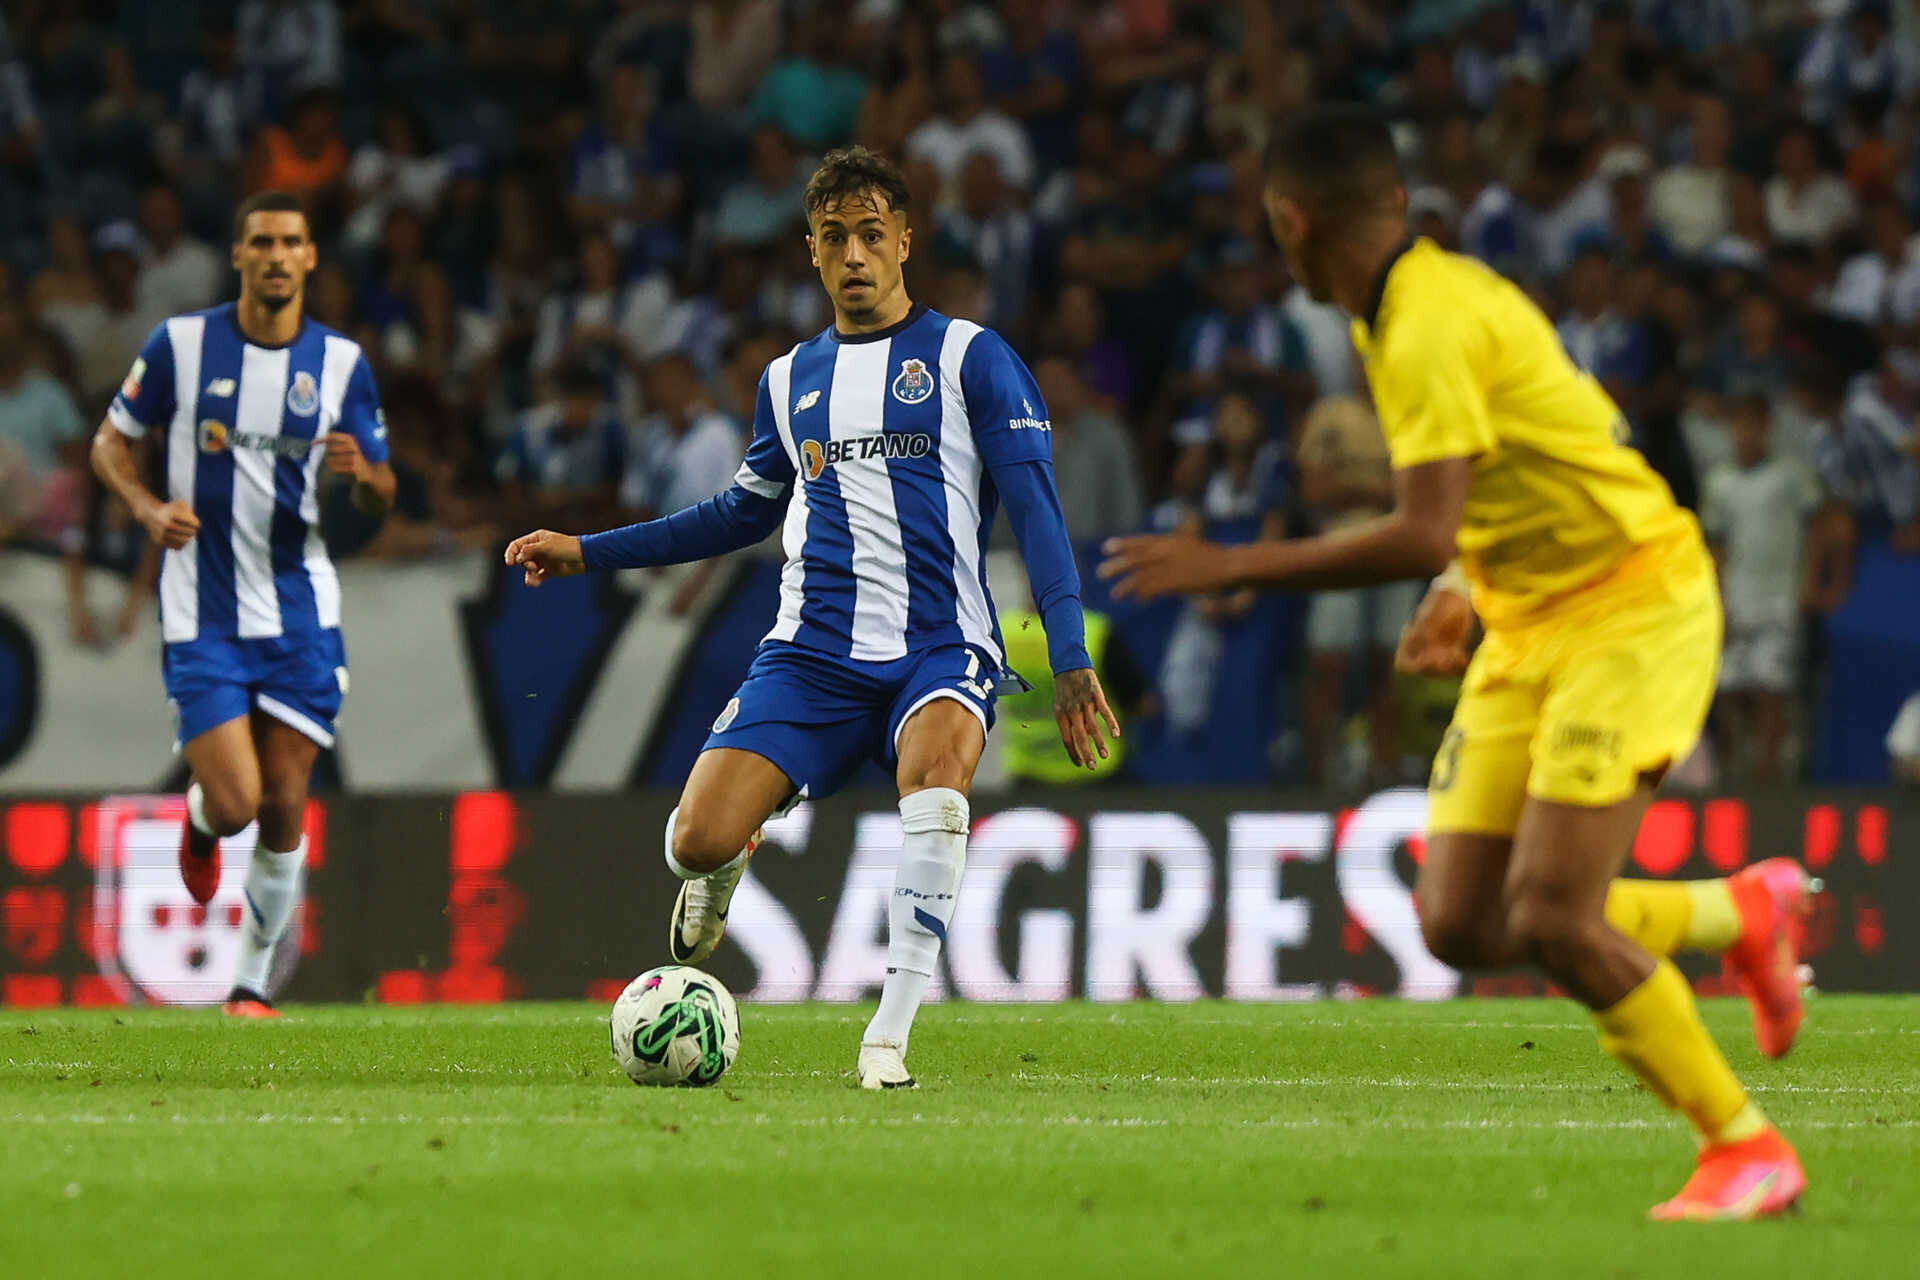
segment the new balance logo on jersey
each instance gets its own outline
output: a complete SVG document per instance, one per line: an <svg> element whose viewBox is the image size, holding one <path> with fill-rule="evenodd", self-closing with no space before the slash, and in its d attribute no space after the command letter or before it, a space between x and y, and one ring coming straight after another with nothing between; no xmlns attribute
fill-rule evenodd
<svg viewBox="0 0 1920 1280"><path fill-rule="evenodd" d="M807 391L796 400L792 413L798 414L814 406L819 400L821 392L817 389Z"/></svg>
<svg viewBox="0 0 1920 1280"><path fill-rule="evenodd" d="M198 441L202 452L217 454L238 449L269 452L289 459L304 460L316 442L312 439L294 436L233 431L224 423L214 419L205 419L199 424Z"/></svg>
<svg viewBox="0 0 1920 1280"><path fill-rule="evenodd" d="M901 458L923 458L932 451L933 438L925 433L893 433L841 440L816 441L809 439L800 441L807 480L818 480L827 467L845 462Z"/></svg>
<svg viewBox="0 0 1920 1280"><path fill-rule="evenodd" d="M232 396L237 388L236 379L220 377L212 379L207 385L204 394L210 397L222 398Z"/></svg>

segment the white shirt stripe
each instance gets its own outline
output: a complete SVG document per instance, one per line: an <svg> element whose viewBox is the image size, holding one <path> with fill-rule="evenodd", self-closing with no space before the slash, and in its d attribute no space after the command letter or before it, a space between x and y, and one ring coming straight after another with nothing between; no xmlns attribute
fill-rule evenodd
<svg viewBox="0 0 1920 1280"><path fill-rule="evenodd" d="M301 511L310 528L302 553L314 595L318 622L321 627L332 628L342 625L339 580L320 533L318 497L320 471L324 463L324 439L339 422L349 382L363 354L358 344L347 338L329 335L324 342L320 384L320 409L315 446L306 463L306 484Z"/></svg>
<svg viewBox="0 0 1920 1280"><path fill-rule="evenodd" d="M753 494L771 500L779 500L786 486L778 482L762 477L743 462L733 477L733 483Z"/></svg>
<svg viewBox="0 0 1920 1280"><path fill-rule="evenodd" d="M268 449L230 448L234 471L233 480L231 538L234 560L237 632L240 638L278 637L284 632L272 563L271 530L275 503L274 471L277 455ZM280 436L291 352L287 349L260 348L249 344L244 347L234 414L234 432L262 436Z"/></svg>
<svg viewBox="0 0 1920 1280"><path fill-rule="evenodd" d="M172 352L175 375L174 417L167 435L167 470L169 499L194 503L198 455L196 426L204 317L191 315L171 318L165 323ZM160 583L163 641L171 643L195 640L199 632L198 541L189 541L184 548L165 552Z"/></svg>
<svg viewBox="0 0 1920 1280"><path fill-rule="evenodd" d="M957 599L957 618L964 640L985 649L998 664L1004 657L995 640L993 615L981 577L980 548L980 501L983 465L976 446L960 377L963 361L974 338L982 331L979 325L963 319L950 320L939 357L941 400L940 454L945 486L948 530L955 547L954 580Z"/></svg>
<svg viewBox="0 0 1920 1280"><path fill-rule="evenodd" d="M810 511L807 502L803 468L791 427L790 406L792 366L797 347L770 363L767 372L769 394L776 428L783 447L796 470L796 477L783 528L783 545L786 561L782 571L780 608L774 625L764 639L792 641L798 633L805 594L804 555Z"/></svg>
<svg viewBox="0 0 1920 1280"><path fill-rule="evenodd" d="M904 544L888 467L882 462L870 465L844 465L833 468L846 509L852 544L852 569L856 580L851 657L859 661L883 662L905 657L909 603ZM885 420L892 340L843 344L838 347L828 404L830 436L835 442L875 436Z"/></svg>

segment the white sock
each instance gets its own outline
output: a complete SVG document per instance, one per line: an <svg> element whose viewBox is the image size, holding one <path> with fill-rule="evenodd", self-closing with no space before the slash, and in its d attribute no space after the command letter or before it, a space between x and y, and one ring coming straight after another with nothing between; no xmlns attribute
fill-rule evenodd
<svg viewBox="0 0 1920 1280"><path fill-rule="evenodd" d="M903 798L899 805L904 835L903 850L889 907L889 967L878 1010L864 1032L863 1040L896 1043L905 1049L915 1017L937 962L956 903L965 867L970 808L966 795L949 788L930 788Z"/></svg>
<svg viewBox="0 0 1920 1280"><path fill-rule="evenodd" d="M735 857L720 867L709 871L698 871L687 868L677 860L674 854L674 837L678 810L677 806L668 816L665 831L665 860L670 870L681 880L704 879L736 868L748 856L744 846Z"/></svg>
<svg viewBox="0 0 1920 1280"><path fill-rule="evenodd" d="M304 835L294 851L276 852L257 845L250 864L245 885L246 910L235 984L264 997L274 951L299 903L301 874L308 848Z"/></svg>
<svg viewBox="0 0 1920 1280"><path fill-rule="evenodd" d="M190 822L196 831L205 836L216 837L216 833L207 819L204 810L204 794L201 786L196 780L187 789L186 798L187 810Z"/></svg>

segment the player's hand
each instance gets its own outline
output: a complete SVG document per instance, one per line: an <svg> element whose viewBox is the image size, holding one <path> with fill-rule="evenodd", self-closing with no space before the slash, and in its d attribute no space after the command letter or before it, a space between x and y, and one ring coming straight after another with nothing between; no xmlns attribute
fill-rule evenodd
<svg viewBox="0 0 1920 1280"><path fill-rule="evenodd" d="M1057 674L1054 688L1055 713L1063 744L1070 759L1076 766L1091 770L1110 755L1107 739L1101 735L1103 721L1106 734L1116 741L1122 736L1119 722L1108 704L1095 672L1090 668L1081 668Z"/></svg>
<svg viewBox="0 0 1920 1280"><path fill-rule="evenodd" d="M1403 627L1395 657L1395 666L1400 671L1418 674L1457 676L1465 671L1469 661L1469 647L1475 616L1470 599L1454 590L1436 588L1428 591L1412 619Z"/></svg>
<svg viewBox="0 0 1920 1280"><path fill-rule="evenodd" d="M182 500L177 499L163 504L156 504L140 516L141 522L154 542L170 550L177 550L185 547L199 531L200 523L191 505Z"/></svg>
<svg viewBox="0 0 1920 1280"><path fill-rule="evenodd" d="M330 432L325 439L325 462L328 470L334 474L348 476L357 481L365 480L371 468L356 439L350 434L343 432Z"/></svg>
<svg viewBox="0 0 1920 1280"><path fill-rule="evenodd" d="M1190 535L1176 534L1110 538L1102 545L1106 558L1099 567L1098 576L1104 580L1116 580L1111 592L1115 598L1145 601L1172 594L1209 594L1237 587L1228 548Z"/></svg>
<svg viewBox="0 0 1920 1280"><path fill-rule="evenodd" d="M505 552L505 564L524 566L526 586L537 587L550 577L572 576L586 570L580 538L543 529L523 536L510 543Z"/></svg>

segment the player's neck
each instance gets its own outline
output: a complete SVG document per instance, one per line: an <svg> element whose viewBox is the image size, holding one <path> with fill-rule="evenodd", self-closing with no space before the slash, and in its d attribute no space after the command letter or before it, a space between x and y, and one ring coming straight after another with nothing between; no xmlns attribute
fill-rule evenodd
<svg viewBox="0 0 1920 1280"><path fill-rule="evenodd" d="M297 296L276 310L255 299L242 294L236 308L236 319L243 336L254 345L270 347L285 346L298 336L302 323L303 299Z"/></svg>
<svg viewBox="0 0 1920 1280"><path fill-rule="evenodd" d="M1380 278L1410 239L1410 232L1401 219L1380 221L1366 228L1349 241L1331 267L1333 301L1350 315L1369 320Z"/></svg>
<svg viewBox="0 0 1920 1280"><path fill-rule="evenodd" d="M904 287L896 291L891 299L856 317L835 306L835 329L843 335L866 334L889 328L905 319L914 306Z"/></svg>

